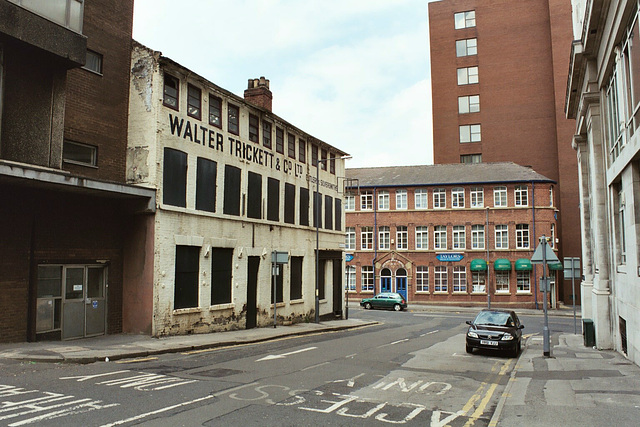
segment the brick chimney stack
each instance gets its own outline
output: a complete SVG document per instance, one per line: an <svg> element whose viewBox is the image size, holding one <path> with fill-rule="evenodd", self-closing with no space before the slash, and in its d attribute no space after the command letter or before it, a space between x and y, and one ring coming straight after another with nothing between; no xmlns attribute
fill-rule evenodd
<svg viewBox="0 0 640 427"><path fill-rule="evenodd" d="M272 101L273 95L269 88L269 81L263 76L258 79L248 79L248 88L244 92L244 99L248 102L272 112Z"/></svg>

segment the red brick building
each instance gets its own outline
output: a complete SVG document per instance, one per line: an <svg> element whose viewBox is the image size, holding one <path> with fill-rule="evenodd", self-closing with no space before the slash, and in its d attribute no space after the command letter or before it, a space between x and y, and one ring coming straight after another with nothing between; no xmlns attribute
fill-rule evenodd
<svg viewBox="0 0 640 427"><path fill-rule="evenodd" d="M511 161L524 166L529 166L557 183L558 228L557 232L559 256L579 257L581 253L581 237L579 225L579 210L577 160L570 144L575 128L574 121L566 119L563 113L572 36L571 5L570 0L533 0L522 2L503 0L444 0L429 3L433 120L434 162L438 164L451 163ZM571 280L565 280L559 290L559 298L568 304L572 302ZM576 300L581 301L577 291Z"/></svg>
<svg viewBox="0 0 640 427"><path fill-rule="evenodd" d="M155 191L125 185L129 86L133 0L106 1L52 0L45 2L0 1L0 233L2 240L0 247L0 342L79 338L123 331L123 294L139 285L140 271L153 264L145 264L144 248L138 247L155 210Z"/></svg>
<svg viewBox="0 0 640 427"><path fill-rule="evenodd" d="M477 164L461 164L347 169L347 176L351 183L345 198L346 235L345 252L353 254L353 259L347 262L346 272L350 298L359 299L383 291L400 292L411 303L429 303L483 306L490 298L492 305L534 308L543 300L536 283L542 272L542 266L530 264L530 260L541 236L550 237L550 244L554 245L557 224L556 183L529 168L510 163L481 163ZM555 286L552 290L551 302L555 303L557 296Z"/></svg>

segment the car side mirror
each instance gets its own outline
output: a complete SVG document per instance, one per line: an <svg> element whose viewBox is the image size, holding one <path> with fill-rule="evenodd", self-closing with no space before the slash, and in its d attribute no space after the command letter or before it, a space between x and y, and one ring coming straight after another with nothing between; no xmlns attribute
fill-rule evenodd
<svg viewBox="0 0 640 427"><path fill-rule="evenodd" d="M521 324L519 327L519 329L524 329L525 327L525 326Z"/></svg>
<svg viewBox="0 0 640 427"><path fill-rule="evenodd" d="M466 324L467 324L471 326L473 325L473 322L468 320L467 319Z"/></svg>

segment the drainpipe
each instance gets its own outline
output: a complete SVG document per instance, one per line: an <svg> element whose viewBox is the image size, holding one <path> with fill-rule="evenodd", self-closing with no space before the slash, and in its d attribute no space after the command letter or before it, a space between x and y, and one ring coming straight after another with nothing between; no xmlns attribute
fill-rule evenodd
<svg viewBox="0 0 640 427"><path fill-rule="evenodd" d="M375 265L377 257L378 238L377 221L377 188L374 187L373 192L373 197L374 219L374 240L374 257L372 261L373 272L374 290L374 296L376 293L376 282Z"/></svg>
<svg viewBox="0 0 640 427"><path fill-rule="evenodd" d="M532 219L533 225L532 229L533 235L533 242L537 242L536 232L535 209L535 184L532 180ZM535 308L538 309L537 288L537 264L533 264L534 294Z"/></svg>

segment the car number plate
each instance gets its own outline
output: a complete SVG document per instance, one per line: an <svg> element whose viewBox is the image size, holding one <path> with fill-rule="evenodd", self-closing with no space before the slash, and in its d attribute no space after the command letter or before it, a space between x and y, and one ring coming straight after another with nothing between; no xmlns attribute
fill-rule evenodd
<svg viewBox="0 0 640 427"><path fill-rule="evenodd" d="M482 340L480 341L481 345L498 346L498 341L484 340Z"/></svg>

